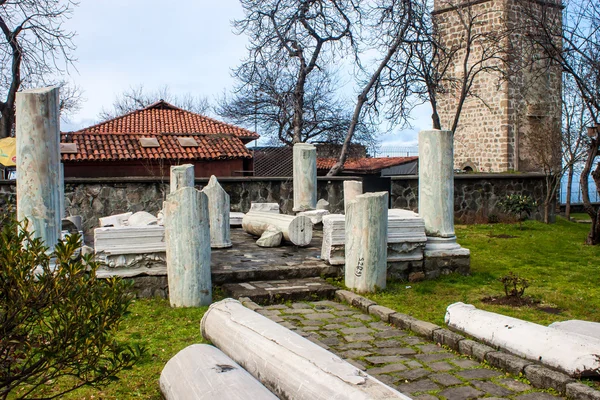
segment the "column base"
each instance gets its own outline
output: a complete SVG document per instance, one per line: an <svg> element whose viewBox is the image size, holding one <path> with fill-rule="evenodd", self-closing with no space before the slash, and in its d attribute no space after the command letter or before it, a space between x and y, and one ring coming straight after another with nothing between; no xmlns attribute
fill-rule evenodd
<svg viewBox="0 0 600 400"><path fill-rule="evenodd" d="M459 273L463 275L469 274L470 270L470 250L462 247L457 243L455 236L447 238L435 237L428 236L424 254L424 270L426 279L434 279L442 275L447 275L451 273Z"/></svg>

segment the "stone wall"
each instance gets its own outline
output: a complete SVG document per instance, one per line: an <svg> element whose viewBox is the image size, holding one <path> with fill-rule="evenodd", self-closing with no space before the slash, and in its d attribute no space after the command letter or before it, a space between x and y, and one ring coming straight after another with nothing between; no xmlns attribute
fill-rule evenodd
<svg viewBox="0 0 600 400"><path fill-rule="evenodd" d="M544 175L532 173L526 174L467 174L455 175L454 206L456 223L486 223L503 217L503 213L497 206L498 201L509 194L521 194L530 196L539 204L532 217L538 220L543 220L543 205L545 189ZM407 176L405 177L393 177L391 184L391 207L396 208L405 208L418 212L418 176ZM550 207L553 213L555 207Z"/></svg>

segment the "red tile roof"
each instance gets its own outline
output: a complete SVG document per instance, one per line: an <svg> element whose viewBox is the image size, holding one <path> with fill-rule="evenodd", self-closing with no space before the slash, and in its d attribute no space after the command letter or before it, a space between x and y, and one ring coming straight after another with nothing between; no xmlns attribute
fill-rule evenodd
<svg viewBox="0 0 600 400"><path fill-rule="evenodd" d="M349 172L353 171L362 172L376 172L386 168L404 164L418 159L418 157L381 157L379 158L364 158L347 160L344 165L344 170ZM337 161L335 158L319 158L317 161L317 170L328 170L332 168Z"/></svg>
<svg viewBox="0 0 600 400"><path fill-rule="evenodd" d="M162 134L166 133L183 134L201 134L208 135L215 134L235 136L247 142L259 138L259 135L254 132L204 116L181 109L162 100L147 107L89 127L78 132L84 133L115 134L119 133L136 134Z"/></svg>
<svg viewBox="0 0 600 400"><path fill-rule="evenodd" d="M242 158L252 158L251 154L244 144L259 137L256 133L197 114L180 109L161 100L155 104L114 119L74 132L61 133L61 143L77 143L77 154L62 154L62 161L126 161L152 159L175 160L208 160ZM158 139L159 147L142 147L139 138L152 137ZM178 137L190 137L196 140L198 146L187 147L180 144Z"/></svg>

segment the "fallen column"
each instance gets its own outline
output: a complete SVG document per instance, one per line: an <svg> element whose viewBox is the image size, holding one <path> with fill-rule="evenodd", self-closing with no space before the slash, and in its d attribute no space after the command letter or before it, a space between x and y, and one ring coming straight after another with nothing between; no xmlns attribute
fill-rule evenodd
<svg viewBox="0 0 600 400"><path fill-rule="evenodd" d="M324 349L295 333L261 315L242 306L240 302L232 299L227 299L212 305L202 318L201 327L203 337L210 341L259 380L276 395L284 399L311 400L350 399L356 400L379 399L410 399L405 396Z"/></svg>
<svg viewBox="0 0 600 400"><path fill-rule="evenodd" d="M220 185L216 177L212 175L208 183L202 190L206 195L208 199L208 207L210 223L210 234L211 248L225 248L233 246L230 239L230 200L229 196Z"/></svg>
<svg viewBox="0 0 600 400"><path fill-rule="evenodd" d="M238 364L217 348L207 344L194 344L182 350L169 360L163 369L160 378L160 389L166 400L242 400L246 399L267 400L274 400L278 398Z"/></svg>
<svg viewBox="0 0 600 400"><path fill-rule="evenodd" d="M278 214L267 212L249 212L243 217L242 226L245 232L249 233L256 236L261 236L271 225L281 231L285 240L299 246L305 246L309 245L312 239L312 231L313 227L309 217L301 216L293 216L282 214Z"/></svg>
<svg viewBox="0 0 600 400"><path fill-rule="evenodd" d="M59 121L59 88L44 88L21 91L16 93L16 145L18 178L17 183L17 217L19 221L28 220L27 230L32 233L34 237L39 238L52 250L60 238L62 225L61 218L64 189L61 184Z"/></svg>
<svg viewBox="0 0 600 400"><path fill-rule="evenodd" d="M293 212L312 210L316 209L317 201L317 179L316 156L316 148L314 145L305 143L296 143L293 149L293 198L294 202L293 207Z"/></svg>
<svg viewBox="0 0 600 400"><path fill-rule="evenodd" d="M377 193L369 193L358 196L347 207L348 214L345 219L345 284L348 288L353 289L360 293L373 292L378 289L385 289L386 285L387 265L387 236L388 214L388 192L379 192Z"/></svg>
<svg viewBox="0 0 600 400"><path fill-rule="evenodd" d="M518 356L534 361L543 363L575 377L584 376L598 376L600 372L600 358L596 355L600 354L600 340L563 331L514 318L477 309L472 305L458 302L448 306L445 318L446 323L453 329L458 330L492 345L508 351Z"/></svg>
<svg viewBox="0 0 600 400"><path fill-rule="evenodd" d="M179 189L185 187L194 187L195 183L195 176L194 165L190 164L182 164L184 165L171 166L170 171L170 193L174 193Z"/></svg>
<svg viewBox="0 0 600 400"><path fill-rule="evenodd" d="M209 305L212 301L211 273L210 260L211 255L209 222L207 198L205 194L192 187L184 187L169 195L164 203L167 268L170 304L174 307L191 307Z"/></svg>
<svg viewBox="0 0 600 400"><path fill-rule="evenodd" d="M600 323L598 322L579 320L568 320L566 321L555 322L549 325L550 328L557 329L567 332L575 333L581 335L588 336L600 340Z"/></svg>
<svg viewBox="0 0 600 400"><path fill-rule="evenodd" d="M344 206L344 213L347 214L347 208L349 203L355 199L359 195L363 194L362 181L344 181L343 184Z"/></svg>

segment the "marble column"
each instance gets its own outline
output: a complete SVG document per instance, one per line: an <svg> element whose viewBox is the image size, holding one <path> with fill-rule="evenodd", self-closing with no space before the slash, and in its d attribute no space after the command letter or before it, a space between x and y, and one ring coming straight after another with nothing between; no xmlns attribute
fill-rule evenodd
<svg viewBox="0 0 600 400"><path fill-rule="evenodd" d="M184 165L172 166L170 170L170 193L173 193L179 189L183 187L195 187L195 178L194 165L190 164L182 164Z"/></svg>
<svg viewBox="0 0 600 400"><path fill-rule="evenodd" d="M224 248L233 246L230 239L230 197L221 186L214 174L210 179L208 184L202 190L206 195L208 199L208 206L210 225L210 239L212 248Z"/></svg>
<svg viewBox="0 0 600 400"><path fill-rule="evenodd" d="M304 143L296 143L293 149L293 197L294 201L293 212L312 210L316 209L317 199L317 179L316 156L316 147L310 144Z"/></svg>
<svg viewBox="0 0 600 400"><path fill-rule="evenodd" d="M174 307L193 307L209 305L212 300L211 273L211 256L208 202L207 195L192 187L184 187L168 195L163 205L165 216L165 232L168 282L170 304Z"/></svg>
<svg viewBox="0 0 600 400"><path fill-rule="evenodd" d="M344 206L345 214L347 209L347 205L359 195L363 194L362 181L344 181L343 184Z"/></svg>
<svg viewBox="0 0 600 400"><path fill-rule="evenodd" d="M28 220L28 230L32 232L34 236L42 239L46 246L52 249L60 239L61 227L61 207L64 190L61 186L60 146L59 121L59 88L46 88L27 90L16 93L16 112L17 188L17 217L19 221Z"/></svg>
<svg viewBox="0 0 600 400"><path fill-rule="evenodd" d="M378 289L385 289L386 285L387 261L388 195L386 191L360 195L348 204L345 219L345 284L348 288L353 289L360 293L374 292Z"/></svg>

